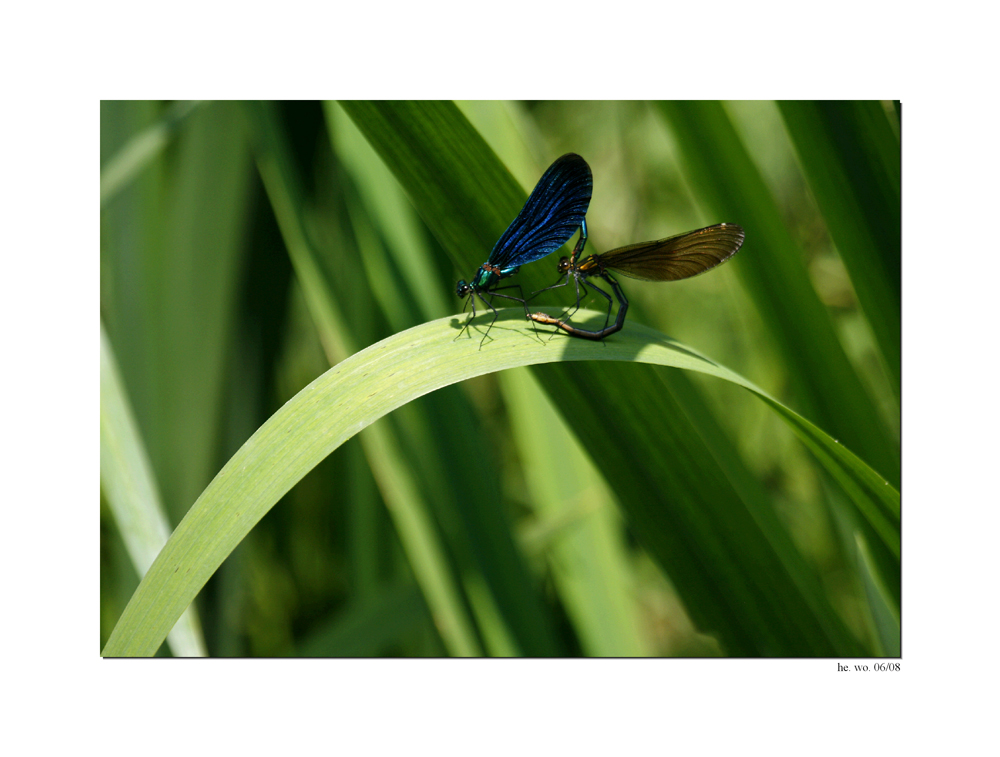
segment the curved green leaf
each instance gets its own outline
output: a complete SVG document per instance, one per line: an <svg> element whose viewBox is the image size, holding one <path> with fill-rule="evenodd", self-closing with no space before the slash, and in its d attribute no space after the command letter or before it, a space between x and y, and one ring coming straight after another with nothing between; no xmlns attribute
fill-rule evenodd
<svg viewBox="0 0 1000 757"><path fill-rule="evenodd" d="M776 344L782 349L802 410L851 445L896 484L900 477L899 446L879 420L880 415L844 351L828 314L810 281L802 253L782 219L780 209L723 106L716 102L660 102L660 107L681 147L680 153L687 174L697 183L703 203L721 218L736 218L746 231L747 241L733 265L768 325Z"/></svg>
<svg viewBox="0 0 1000 757"><path fill-rule="evenodd" d="M471 620L466 613L459 588L459 577L450 568L445 545L437 529L426 498L421 496L418 474L404 462L404 446L397 438L392 428L381 425L369 429L359 437L370 467L391 515L415 575L424 592L443 642L451 654L458 656L480 655L480 648ZM348 327L343 311L344 300L337 295L333 270L342 276L345 267L321 256L309 235L304 189L273 103L247 103L246 108L253 130L258 167L319 336L330 363L334 364L356 351L356 331Z"/></svg>
<svg viewBox="0 0 1000 757"><path fill-rule="evenodd" d="M370 346L327 371L287 403L246 442L208 486L174 532L132 598L102 654L109 656L153 655L175 622L221 563L253 527L294 484L351 436L401 405L441 387L490 372L518 366L582 360L640 362L697 371L730 381L749 389L778 411L843 484L864 516L883 522L873 527L898 554L899 493L841 444L740 376L661 334L635 323L608 342L594 343L568 338L539 339L518 310L506 310L492 328L488 342L480 349L480 319L474 328L457 338L463 318L453 316L422 324Z"/></svg>
<svg viewBox="0 0 1000 757"><path fill-rule="evenodd" d="M726 655L849 655L869 653L848 631L782 525L775 522L773 507L758 485L747 486L746 467L735 454L731 442L707 427L717 426L699 394L685 388L686 375L606 361L596 365L565 362L534 366L530 369L612 488L637 537L670 578L695 624L704 632L716 634ZM394 174L454 265L455 279L473 272L528 195L452 102L353 102L341 104ZM526 265L516 277L526 292L551 283L551 267ZM874 549L887 586L898 585L898 559L892 559L888 548ZM576 149L575 140L560 149Z"/></svg>
<svg viewBox="0 0 1000 757"><path fill-rule="evenodd" d="M101 461L101 484L116 524L136 572L140 577L145 574L169 537L169 521L163 509L153 471L126 394L113 352L102 322L101 327L100 381L101 387L100 425ZM196 610L193 606L187 609L180 621L169 634L168 641L174 656L205 656L206 650Z"/></svg>

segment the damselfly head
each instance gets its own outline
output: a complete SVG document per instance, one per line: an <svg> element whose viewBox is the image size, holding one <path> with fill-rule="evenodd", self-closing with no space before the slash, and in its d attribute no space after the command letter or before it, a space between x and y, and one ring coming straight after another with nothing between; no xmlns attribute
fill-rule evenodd
<svg viewBox="0 0 1000 757"><path fill-rule="evenodd" d="M458 297L463 298L467 296L470 292L471 288L464 280L458 280L456 288L456 293Z"/></svg>
<svg viewBox="0 0 1000 757"><path fill-rule="evenodd" d="M570 258L563 256L560 260L557 266L557 273L564 274L568 272L570 268Z"/></svg>

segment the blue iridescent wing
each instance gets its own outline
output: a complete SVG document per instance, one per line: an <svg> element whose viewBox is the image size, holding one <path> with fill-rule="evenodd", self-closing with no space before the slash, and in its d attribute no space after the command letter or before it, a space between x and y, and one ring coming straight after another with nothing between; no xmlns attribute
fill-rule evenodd
<svg viewBox="0 0 1000 757"><path fill-rule="evenodd" d="M593 182L590 167L580 155L569 153L557 159L548 169L538 182L521 211L494 246L487 262L501 269L508 269L536 261L561 247L576 231L585 219L592 193Z"/></svg>

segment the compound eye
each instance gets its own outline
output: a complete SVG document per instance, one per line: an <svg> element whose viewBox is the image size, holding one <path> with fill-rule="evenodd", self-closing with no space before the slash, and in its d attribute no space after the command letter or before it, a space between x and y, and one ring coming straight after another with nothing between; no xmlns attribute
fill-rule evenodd
<svg viewBox="0 0 1000 757"><path fill-rule="evenodd" d="M456 288L456 293L458 297L463 298L468 294L470 288L468 284L463 280L458 280Z"/></svg>
<svg viewBox="0 0 1000 757"><path fill-rule="evenodd" d="M557 266L557 273L565 273L569 270L570 262L568 257L562 256Z"/></svg>

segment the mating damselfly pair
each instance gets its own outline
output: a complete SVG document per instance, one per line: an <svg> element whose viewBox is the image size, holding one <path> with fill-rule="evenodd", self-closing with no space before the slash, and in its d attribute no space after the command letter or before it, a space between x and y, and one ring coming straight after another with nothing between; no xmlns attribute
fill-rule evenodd
<svg viewBox="0 0 1000 757"><path fill-rule="evenodd" d="M743 229L735 224L723 223L655 241L636 243L581 259L587 240L586 214L589 208L593 187L591 168L581 156L570 152L557 159L542 176L519 213L496 243L486 262L480 267L470 283L460 280L455 291L459 297L468 297L472 304L472 312L463 329L467 328L476 314L476 296L493 312L494 316L480 345L484 342L499 314L490 299L498 297L522 303L528 320L556 327L573 336L598 340L622 330L629 302L611 272L646 281L674 281L689 278L705 272L728 260L740 249L744 239ZM569 240L578 229L581 235L570 256L561 258L556 270L560 276L558 282L525 298L519 284L500 286L502 281L517 273L520 267L549 255ZM567 286L572 281L575 285L576 307L560 318L528 311L528 303L542 292ZM570 319L588 292L588 286L609 301L604 329L586 330L572 325ZM593 278L602 279L610 288L619 306L615 321L611 323L612 295L593 282ZM520 297L500 292L508 289L517 289Z"/></svg>

